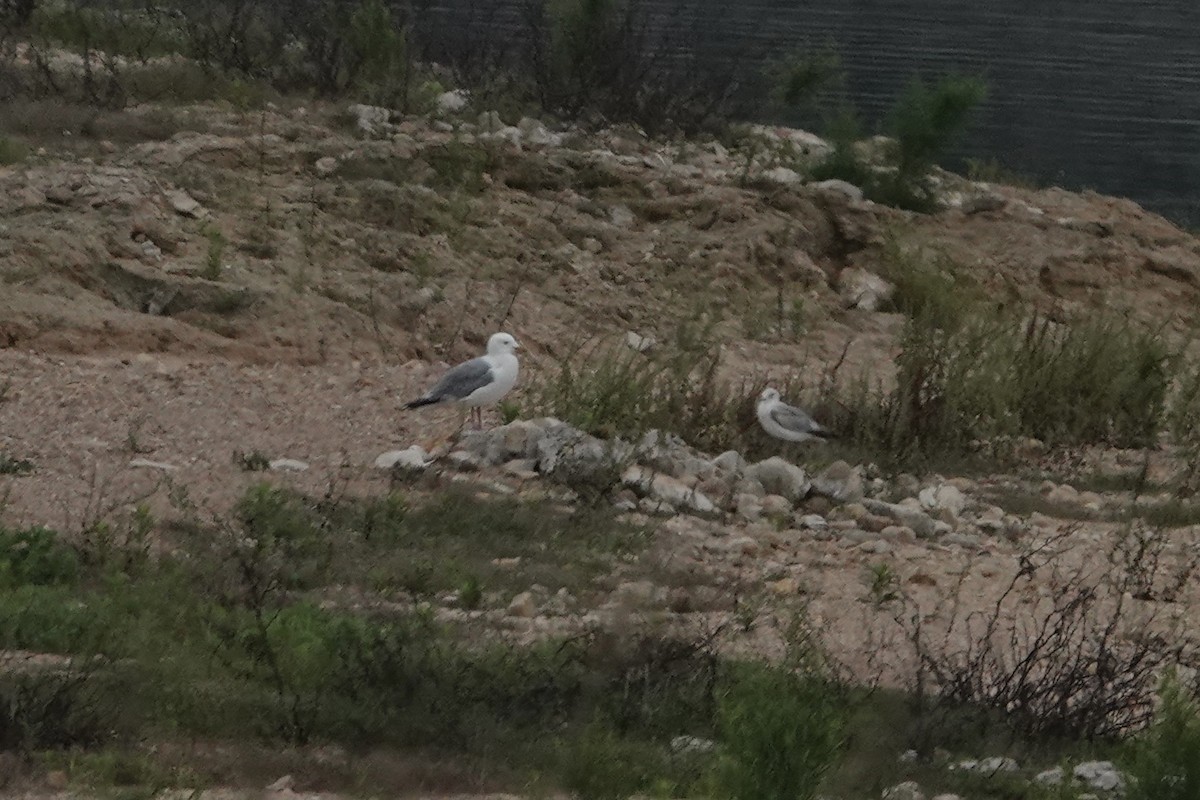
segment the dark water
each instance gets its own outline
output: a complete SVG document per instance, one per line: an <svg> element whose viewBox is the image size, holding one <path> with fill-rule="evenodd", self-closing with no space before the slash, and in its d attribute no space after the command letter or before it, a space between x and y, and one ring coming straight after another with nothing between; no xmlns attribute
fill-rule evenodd
<svg viewBox="0 0 1200 800"><path fill-rule="evenodd" d="M1007 168L1070 188L1089 188L1134 199L1181 222L1200 224L1200 0L820 0L647 0L664 13L667 25L705 29L715 58L766 60L793 48L833 43L848 73L847 95L869 121L879 121L913 73L932 77L955 69L983 74L990 92L962 154L996 160ZM433 14L488 6L497 35L515 35L521 0L435 0Z"/></svg>

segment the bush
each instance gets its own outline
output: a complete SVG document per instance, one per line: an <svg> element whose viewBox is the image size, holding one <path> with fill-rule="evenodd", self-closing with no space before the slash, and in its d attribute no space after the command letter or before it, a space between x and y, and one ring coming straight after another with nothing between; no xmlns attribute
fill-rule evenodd
<svg viewBox="0 0 1200 800"><path fill-rule="evenodd" d="M844 712L834 687L817 677L747 664L735 671L720 701L718 718L723 751L719 768L719 783L727 795L737 800L808 800L815 797L825 774L835 763L843 747Z"/></svg>
<svg viewBox="0 0 1200 800"><path fill-rule="evenodd" d="M998 446L1017 437L1034 437L1054 446L1101 442L1130 447L1146 443L1160 429L1176 356L1161 335L1124 320L1099 316L1064 326L1036 316L1023 321L1003 313L978 310L963 319L952 303L920 298L940 295L907 294L922 315L905 322L894 388L884 389L862 377L847 384L833 384L817 405L828 409L830 426L848 441L890 453L897 462L933 455L970 452L984 445Z"/></svg>
<svg viewBox="0 0 1200 800"><path fill-rule="evenodd" d="M56 533L48 529L39 527L20 530L12 530L0 527L0 586L13 587L28 585L41 585L72 584L79 575L80 561L77 551L60 541Z"/></svg>
<svg viewBox="0 0 1200 800"><path fill-rule="evenodd" d="M1168 676L1160 690L1160 705L1150 728L1131 741L1124 766L1130 779L1126 794L1127 800L1194 800L1200 796L1200 705L1193 694L1183 688L1174 676Z"/></svg>

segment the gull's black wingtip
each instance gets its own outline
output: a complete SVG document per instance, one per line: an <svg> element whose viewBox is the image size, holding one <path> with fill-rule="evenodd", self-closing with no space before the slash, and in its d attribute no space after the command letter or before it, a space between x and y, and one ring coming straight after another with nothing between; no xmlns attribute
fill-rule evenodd
<svg viewBox="0 0 1200 800"><path fill-rule="evenodd" d="M412 409L440 402L438 399L427 397L423 397L405 404L405 409Z"/></svg>

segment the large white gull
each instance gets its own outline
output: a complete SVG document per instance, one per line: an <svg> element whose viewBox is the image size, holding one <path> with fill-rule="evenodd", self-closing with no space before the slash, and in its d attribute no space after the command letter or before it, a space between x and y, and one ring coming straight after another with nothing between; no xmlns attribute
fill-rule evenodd
<svg viewBox="0 0 1200 800"><path fill-rule="evenodd" d="M520 346L509 333L497 332L489 338L485 355L462 363L449 370L432 388L419 398L406 404L408 409L445 402L456 402L470 408L472 421L478 427L482 427L482 407L496 404L513 388L518 378L519 364L514 351Z"/></svg>
<svg viewBox="0 0 1200 800"><path fill-rule="evenodd" d="M782 401L779 393L775 388L767 387L760 395L757 405L757 417L764 430L774 438L792 442L801 442L816 439L824 440L832 437L832 433L820 425L806 412Z"/></svg>

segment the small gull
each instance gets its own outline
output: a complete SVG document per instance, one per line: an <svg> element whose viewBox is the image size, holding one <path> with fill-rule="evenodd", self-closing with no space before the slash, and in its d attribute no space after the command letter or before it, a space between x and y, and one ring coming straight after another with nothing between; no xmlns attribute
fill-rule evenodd
<svg viewBox="0 0 1200 800"><path fill-rule="evenodd" d="M775 389L768 387L760 394L757 406L757 417L764 430L774 438L792 442L801 442L814 439L823 440L832 437L831 433L820 425L807 412L781 401L779 392Z"/></svg>
<svg viewBox="0 0 1200 800"><path fill-rule="evenodd" d="M519 346L515 339L507 333L499 332L489 338L486 355L461 363L450 370L427 392L419 398L406 404L407 409L449 401L457 402L470 407L472 421L482 428L482 406L495 404L513 388L518 378L518 360L514 352Z"/></svg>

